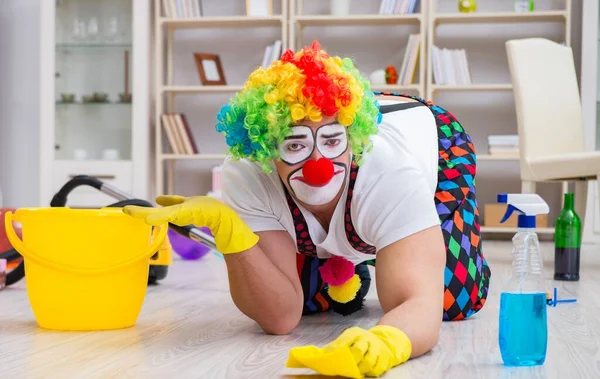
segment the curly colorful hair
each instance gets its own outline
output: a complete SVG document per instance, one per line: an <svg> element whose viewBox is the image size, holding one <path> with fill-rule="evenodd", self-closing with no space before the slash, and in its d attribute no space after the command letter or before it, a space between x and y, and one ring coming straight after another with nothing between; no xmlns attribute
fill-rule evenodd
<svg viewBox="0 0 600 379"><path fill-rule="evenodd" d="M317 40L295 53L288 49L281 57L266 68L260 67L250 74L242 90L221 108L217 116L216 130L224 135L231 155L235 159L245 158L260 163L263 170L268 173L272 172L271 161L279 157L278 144L291 133L291 125L306 118L318 123L324 116L336 116L338 122L348 128L349 142L357 164L361 164L364 153L371 149L370 136L377 132L377 127L382 118L379 107L369 83L359 72L350 58L341 58L337 56L329 56L321 47Z"/></svg>

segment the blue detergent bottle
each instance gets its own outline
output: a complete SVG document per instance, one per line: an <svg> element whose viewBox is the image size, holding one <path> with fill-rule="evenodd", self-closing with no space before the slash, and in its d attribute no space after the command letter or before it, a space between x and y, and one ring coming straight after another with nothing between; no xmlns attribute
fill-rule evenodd
<svg viewBox="0 0 600 379"><path fill-rule="evenodd" d="M515 211L519 213L517 232L513 238L513 250L512 271L501 293L499 319L499 346L503 362L507 366L531 366L544 364L546 356L548 335L547 329L546 292L538 237L535 230L536 226L536 214L549 214L549 208L546 202L537 194L498 194L498 202L507 204L507 210L501 222L505 222Z"/></svg>

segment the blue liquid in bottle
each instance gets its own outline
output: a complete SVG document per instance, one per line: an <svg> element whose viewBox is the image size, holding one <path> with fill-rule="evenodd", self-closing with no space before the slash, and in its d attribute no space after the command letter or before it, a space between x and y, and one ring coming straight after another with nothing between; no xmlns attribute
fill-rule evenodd
<svg viewBox="0 0 600 379"><path fill-rule="evenodd" d="M547 325L545 284L539 242L536 232L536 215L550 212L547 204L538 194L501 194L497 197L499 202L508 204L506 213L502 220L506 221L514 211L519 212L517 232L513 238L512 261L512 271L501 292L499 319L499 346L503 362L507 366L529 366L540 365L545 362L548 334Z"/></svg>
<svg viewBox="0 0 600 379"><path fill-rule="evenodd" d="M500 318L499 341L501 355L505 365L510 366L530 366L543 364L546 356L547 342L547 332L546 293L501 293L500 306Z"/></svg>

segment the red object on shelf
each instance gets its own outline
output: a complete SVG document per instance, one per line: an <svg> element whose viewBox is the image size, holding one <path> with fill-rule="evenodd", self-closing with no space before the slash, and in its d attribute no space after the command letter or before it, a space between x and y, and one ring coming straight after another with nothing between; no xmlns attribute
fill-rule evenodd
<svg viewBox="0 0 600 379"><path fill-rule="evenodd" d="M398 74L396 69L394 66L390 65L391 66L386 67L385 73L386 81L387 84L397 84L398 78Z"/></svg>

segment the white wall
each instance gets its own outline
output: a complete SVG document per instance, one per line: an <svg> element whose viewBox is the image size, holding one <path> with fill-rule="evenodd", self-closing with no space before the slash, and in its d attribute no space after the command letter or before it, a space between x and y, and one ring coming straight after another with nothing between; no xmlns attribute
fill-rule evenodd
<svg viewBox="0 0 600 379"><path fill-rule="evenodd" d="M38 144L39 74L40 0L1 0L0 5L0 151L0 188L4 195L4 205L14 207L33 206L38 204L39 152Z"/></svg>
<svg viewBox="0 0 600 379"><path fill-rule="evenodd" d="M247 75L260 63L265 45L278 36L279 29L272 28L250 32L244 29L223 30L180 31L175 34L175 83L181 85L199 85L191 54L196 51L220 53L228 83L241 84ZM558 23L527 24L507 25L443 25L438 28L436 45L446 47L465 47L467 52L474 82L505 83L510 81L504 43L507 39L540 36L563 42L564 26ZM390 64L400 65L408 33L418 29L408 26L384 27L312 27L305 30L302 43L307 44L318 38L330 53L353 56L362 71L367 73ZM432 99L456 115L473 137L478 153L487 154L487 135L491 133L516 133L516 119L512 91L499 92L444 92ZM219 106L228 99L229 94L198 94L177 96L176 109L186 113L194 127L195 136L202 152L219 152L225 145L222 138L214 130L214 118ZM482 162L478 163L478 199L483 212L483 203L495 202L497 191L520 192L518 162ZM210 189L210 162L177 162L176 193L187 195L204 193ZM244 14L244 2L232 0L205 1L205 15ZM581 1L575 0L573 4L572 41L576 63L579 72L581 48ZM553 217L560 206L560 186L556 184L539 185L539 191L551 205ZM513 1L478 0L478 11L511 11ZM352 13L377 13L380 0L352 0ZM304 0L304 13L324 14L329 12L328 1L318 0ZM536 9L562 9L565 0L536 0ZM455 12L458 0L439 0L440 12Z"/></svg>

